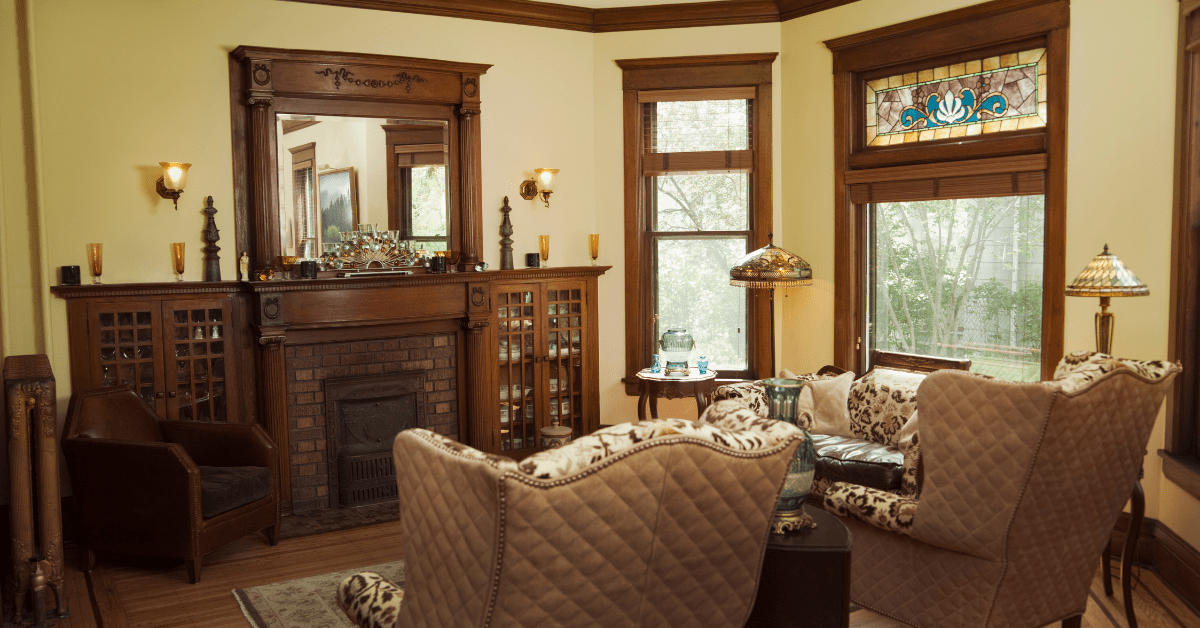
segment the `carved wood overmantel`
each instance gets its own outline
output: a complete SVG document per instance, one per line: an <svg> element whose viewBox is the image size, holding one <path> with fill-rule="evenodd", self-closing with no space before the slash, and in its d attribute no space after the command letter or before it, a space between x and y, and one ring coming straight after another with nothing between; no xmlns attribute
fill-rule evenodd
<svg viewBox="0 0 1200 628"><path fill-rule="evenodd" d="M231 101L238 258L243 251L249 254L254 275L267 268L278 270L281 238L278 214L280 200L277 161L279 146L275 120L278 113L396 118L414 117L445 120L453 129L450 156L451 178L448 182L451 222L450 249L461 251L460 268L471 272L482 256L482 215L480 113L480 78L491 65L392 56L264 48L241 46L230 53Z"/></svg>

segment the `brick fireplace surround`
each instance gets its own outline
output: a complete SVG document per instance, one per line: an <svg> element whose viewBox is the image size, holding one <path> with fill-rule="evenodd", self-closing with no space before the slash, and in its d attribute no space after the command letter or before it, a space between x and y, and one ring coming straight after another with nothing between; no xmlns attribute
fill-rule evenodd
<svg viewBox="0 0 1200 628"><path fill-rule="evenodd" d="M292 484L292 512L300 513L334 507L330 500L330 456L327 433L324 383L325 379L337 379L415 371L424 373L425 406L422 427L453 438L458 438L458 383L456 338L454 334L436 334L364 341L291 345L285 346L287 409L291 449L289 453Z"/></svg>

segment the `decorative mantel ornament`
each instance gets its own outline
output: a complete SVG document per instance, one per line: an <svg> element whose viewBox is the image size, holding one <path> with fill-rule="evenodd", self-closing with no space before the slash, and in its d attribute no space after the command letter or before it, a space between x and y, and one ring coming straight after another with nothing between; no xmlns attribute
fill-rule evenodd
<svg viewBox="0 0 1200 628"><path fill-rule="evenodd" d="M206 199L206 205L202 212L206 217L206 223L203 232L203 240L207 243L202 249L204 256L203 281L211 282L221 281L220 262L218 254L220 248L216 243L221 239L214 218L217 211L213 204L213 197L209 195Z"/></svg>
<svg viewBox="0 0 1200 628"><path fill-rule="evenodd" d="M513 241L511 237L513 234L513 228L511 223L509 214L512 209L509 204L509 200L506 195L503 200L503 204L500 210L503 214L503 219L500 227L499 232L502 237L500 241L500 254L501 258L500 265L500 270L510 270L514 269L512 247Z"/></svg>

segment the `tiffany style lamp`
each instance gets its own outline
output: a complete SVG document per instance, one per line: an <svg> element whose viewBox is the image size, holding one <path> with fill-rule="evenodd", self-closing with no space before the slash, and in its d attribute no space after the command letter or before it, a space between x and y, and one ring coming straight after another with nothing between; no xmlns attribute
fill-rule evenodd
<svg viewBox="0 0 1200 628"><path fill-rule="evenodd" d="M1111 297L1134 296L1149 296L1149 289L1114 254L1110 253L1106 243L1103 252L1094 258L1066 289L1066 296L1100 296L1101 311L1095 314L1095 328L1097 352L1111 354L1115 320L1114 314L1108 311Z"/></svg>

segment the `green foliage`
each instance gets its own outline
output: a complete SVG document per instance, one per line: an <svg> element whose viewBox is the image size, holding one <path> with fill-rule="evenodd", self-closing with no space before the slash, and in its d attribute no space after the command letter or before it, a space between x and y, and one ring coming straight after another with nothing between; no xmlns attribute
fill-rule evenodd
<svg viewBox="0 0 1200 628"><path fill-rule="evenodd" d="M938 356L972 358L974 370L1012 379L1035 379L1041 343L1041 250L1044 225L1043 197L1026 196L884 203L874 205L875 266L873 328L875 348Z"/></svg>

